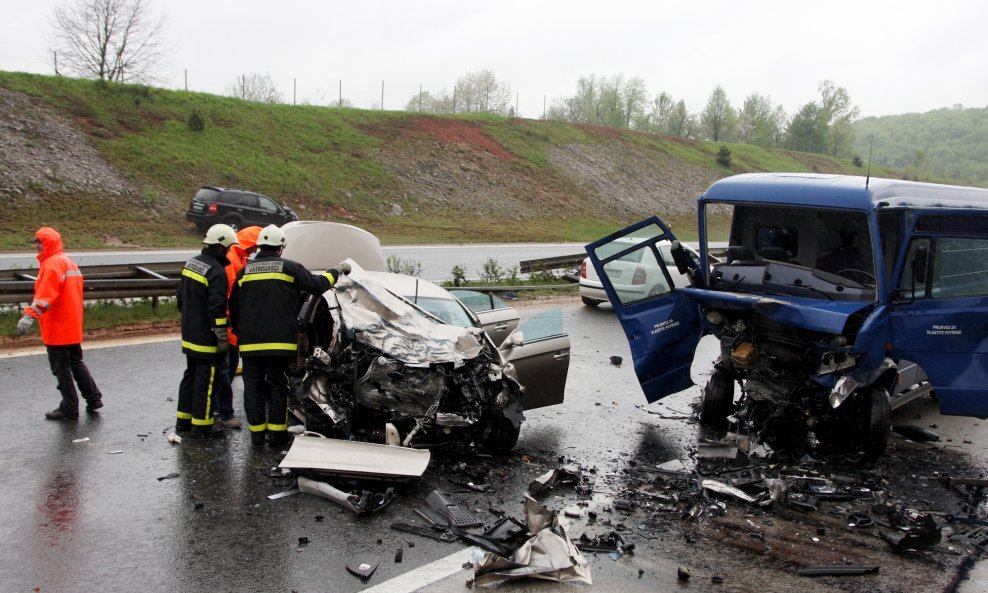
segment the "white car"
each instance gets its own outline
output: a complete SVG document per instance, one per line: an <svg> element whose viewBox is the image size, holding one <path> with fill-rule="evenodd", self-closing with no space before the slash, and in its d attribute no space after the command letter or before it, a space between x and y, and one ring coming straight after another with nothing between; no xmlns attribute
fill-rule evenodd
<svg viewBox="0 0 988 593"><path fill-rule="evenodd" d="M622 303L627 304L669 291L668 282L651 250L640 249L632 251L620 258L609 263L607 273ZM579 284L580 295L583 303L588 306L595 307L608 299L596 270L588 257L582 263ZM674 287L684 287L690 285L689 277L678 272L671 254L671 242L665 241L656 244L660 255L669 270ZM610 250L629 248L640 242L632 237L624 240L617 240L607 245ZM699 255L691 248L684 246L694 260L699 262Z"/></svg>

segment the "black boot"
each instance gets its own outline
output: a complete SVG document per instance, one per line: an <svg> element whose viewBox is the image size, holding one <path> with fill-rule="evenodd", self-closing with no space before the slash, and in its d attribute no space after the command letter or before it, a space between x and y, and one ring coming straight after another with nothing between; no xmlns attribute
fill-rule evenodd
<svg viewBox="0 0 988 593"><path fill-rule="evenodd" d="M259 431L251 431L251 441L252 445L257 446L262 446L265 442L266 435L266 431L263 430Z"/></svg>
<svg viewBox="0 0 988 593"><path fill-rule="evenodd" d="M199 439L203 439L220 438L225 436L225 431L222 429L213 425L196 425L192 427L190 435L192 438Z"/></svg>
<svg viewBox="0 0 988 593"><path fill-rule="evenodd" d="M103 407L104 405L101 399L96 399L88 402L85 409L87 413L97 413L97 410Z"/></svg>
<svg viewBox="0 0 988 593"><path fill-rule="evenodd" d="M45 413L45 418L51 420L74 420L79 418L78 412L74 413L69 413L60 408L57 408L53 410Z"/></svg>
<svg viewBox="0 0 988 593"><path fill-rule="evenodd" d="M175 421L175 432L187 432L192 429L192 424L190 419L184 418L186 419L180 418Z"/></svg>

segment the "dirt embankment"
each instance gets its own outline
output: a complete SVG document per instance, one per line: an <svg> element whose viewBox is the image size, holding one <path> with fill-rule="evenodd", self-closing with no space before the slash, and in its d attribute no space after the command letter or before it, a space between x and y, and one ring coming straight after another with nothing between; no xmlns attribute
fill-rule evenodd
<svg viewBox="0 0 988 593"><path fill-rule="evenodd" d="M600 225L613 228L649 215L688 216L694 211L696 194L725 173L680 160L629 132L599 128L581 129L590 142L554 144L546 138L536 151L543 151L545 162L534 164L495 138L494 129L535 136L543 123L520 120L493 123L460 119L409 115L352 123L360 132L378 139L374 149L353 158L367 159L388 175L375 180L376 186L347 188L340 199L328 188L313 186L298 195L275 195L297 209L303 218L343 221L401 241L435 240L538 241L585 239L580 229ZM89 247L154 246L175 245L192 238L193 229L182 217L190 196L201 185L223 184L224 170L209 162L188 173L188 190L177 194L155 180L156 170L117 170L111 157L102 153L101 129L90 128L88 121L35 97L0 87L0 200L6 201L6 215L0 223L0 231L21 234L48 223ZM155 143L176 141L148 135L146 151L157 151ZM249 180L238 178L237 186L259 189ZM113 132L126 136L135 132L123 129ZM218 162L237 157L219 155Z"/></svg>

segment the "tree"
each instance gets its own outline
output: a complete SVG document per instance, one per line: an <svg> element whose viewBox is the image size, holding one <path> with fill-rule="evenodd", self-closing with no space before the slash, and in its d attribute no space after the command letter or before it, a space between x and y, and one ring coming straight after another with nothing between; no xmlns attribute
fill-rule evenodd
<svg viewBox="0 0 988 593"><path fill-rule="evenodd" d="M826 119L828 136L828 147L832 157L845 156L851 153L854 147L854 137L853 122L859 116L860 110L851 104L849 93L842 87L837 87L830 79L819 84L819 91L821 95L821 116Z"/></svg>
<svg viewBox="0 0 988 593"><path fill-rule="evenodd" d="M79 76L104 80L146 83L154 80L154 70L162 56L161 38L165 17L154 17L146 0L76 0L71 3L56 7L53 14L53 24L56 49L60 63Z"/></svg>
<svg viewBox="0 0 988 593"><path fill-rule="evenodd" d="M772 104L770 98L754 92L746 98L739 113L738 122L738 135L740 142L765 147L773 146L778 135Z"/></svg>
<svg viewBox="0 0 988 593"><path fill-rule="evenodd" d="M826 119L820 106L815 102L811 101L800 108L789 123L786 136L786 146L792 150L807 152L825 153L827 145L827 132Z"/></svg>
<svg viewBox="0 0 988 593"><path fill-rule="evenodd" d="M726 93L722 87L717 86L712 93L704 110L700 116L700 122L706 138L715 142L733 140L736 134L737 126L737 117L727 98Z"/></svg>
<svg viewBox="0 0 988 593"><path fill-rule="evenodd" d="M267 103L282 103L284 97L268 74L252 73L240 77L228 85L225 92L229 95L251 101Z"/></svg>
<svg viewBox="0 0 988 593"><path fill-rule="evenodd" d="M511 101L511 89L509 84L497 80L493 71L489 70L483 70L475 72L468 73L458 79L454 88L456 112L477 112L484 113L507 114Z"/></svg>

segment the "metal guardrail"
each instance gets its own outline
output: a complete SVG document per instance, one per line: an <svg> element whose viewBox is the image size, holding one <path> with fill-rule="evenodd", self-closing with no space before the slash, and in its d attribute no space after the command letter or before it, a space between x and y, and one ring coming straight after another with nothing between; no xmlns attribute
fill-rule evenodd
<svg viewBox="0 0 988 593"><path fill-rule="evenodd" d="M84 278L84 299L94 300L173 296L178 288L180 273L185 261L138 265L113 265L80 267ZM5 270L0 273L0 304L30 303L34 293L34 282L38 273L37 269L29 270Z"/></svg>
<svg viewBox="0 0 988 593"><path fill-rule="evenodd" d="M584 254L578 254L519 261L519 267L521 273L528 273L544 271L552 269L578 267L588 255Z"/></svg>
<svg viewBox="0 0 988 593"><path fill-rule="evenodd" d="M137 265L124 264L80 267L84 278L84 298L88 300L108 300L134 298L155 298L175 295L185 261ZM33 298L35 281L38 273L38 269L0 270L0 304L30 303ZM470 286L461 288L482 292L506 292L536 290L548 290L572 288L574 284L531 286ZM557 267L568 267L564 264L578 256L567 256L520 262L534 266L531 271L547 270ZM584 256L579 256L581 262Z"/></svg>

